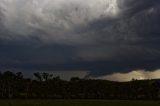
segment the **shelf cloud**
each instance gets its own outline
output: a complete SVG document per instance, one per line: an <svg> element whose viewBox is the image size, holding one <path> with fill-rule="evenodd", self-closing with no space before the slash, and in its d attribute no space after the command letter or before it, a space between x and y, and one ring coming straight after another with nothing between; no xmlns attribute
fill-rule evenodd
<svg viewBox="0 0 160 106"><path fill-rule="evenodd" d="M68 71L75 70L85 70L90 71L90 76L95 77L113 73L116 72L127 72L130 70L142 69L147 70L155 70L160 68L159 64L160 54L160 29L159 31L160 25L160 1L156 0L84 0L14 0L0 0L0 69L8 69L10 68L26 70L39 70L46 71L44 70L59 71L64 70Z"/></svg>

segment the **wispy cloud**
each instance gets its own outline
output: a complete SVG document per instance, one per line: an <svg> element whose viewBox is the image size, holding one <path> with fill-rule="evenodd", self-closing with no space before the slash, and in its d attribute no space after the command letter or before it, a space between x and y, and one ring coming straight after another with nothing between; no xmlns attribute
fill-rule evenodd
<svg viewBox="0 0 160 106"><path fill-rule="evenodd" d="M1 13L3 13L3 18L1 19L3 23L7 30L11 31L12 34L11 37L14 38L20 37L29 38L33 36L37 36L38 37L44 41L47 40L47 42L51 40L52 41L59 43L60 42L62 43L75 42L75 43L83 41L84 43L84 38L81 36L84 34L80 34L76 32L76 29L78 29L81 27L87 27L88 23L101 18L113 17L117 15L119 13L119 9L118 5L117 0L95 0L97 1L89 0L82 1L80 0L44 0L12 0L1 0L0 3Z"/></svg>

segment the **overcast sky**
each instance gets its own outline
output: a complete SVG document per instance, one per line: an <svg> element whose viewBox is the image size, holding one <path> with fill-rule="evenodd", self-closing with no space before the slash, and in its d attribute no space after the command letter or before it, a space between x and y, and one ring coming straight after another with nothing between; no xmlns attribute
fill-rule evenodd
<svg viewBox="0 0 160 106"><path fill-rule="evenodd" d="M31 73L34 71L44 71L59 72L68 78L69 74L65 72L73 72L80 76L82 75L77 73L82 73L86 72L86 77L99 78L106 78L105 75L116 73L124 73L134 70L142 70L145 74L144 70L159 72L157 71L160 67L160 4L160 0L0 0L0 69L3 70L8 69L21 70L27 73Z"/></svg>

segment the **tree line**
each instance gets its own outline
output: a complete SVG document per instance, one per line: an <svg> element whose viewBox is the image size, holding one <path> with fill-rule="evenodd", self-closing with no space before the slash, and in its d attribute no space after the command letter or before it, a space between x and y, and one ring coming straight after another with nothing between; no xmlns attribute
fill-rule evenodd
<svg viewBox="0 0 160 106"><path fill-rule="evenodd" d="M127 82L116 82L104 80L85 79L81 79L77 77L75 77L71 78L70 81L63 80L59 77L53 77L53 75L48 73L38 73L40 72L34 73L34 75L35 79L25 78L21 72L14 73L10 71L5 71L7 72L0 73L0 98L3 99L13 99L17 98L26 99L129 99L134 100L132 99L139 100L137 99L155 100L160 99L160 80L144 80L142 81L134 80Z"/></svg>

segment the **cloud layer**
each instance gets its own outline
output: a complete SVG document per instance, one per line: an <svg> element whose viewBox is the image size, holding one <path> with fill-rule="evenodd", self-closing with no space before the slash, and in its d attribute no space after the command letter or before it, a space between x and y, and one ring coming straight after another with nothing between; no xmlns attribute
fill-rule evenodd
<svg viewBox="0 0 160 106"><path fill-rule="evenodd" d="M88 27L88 24L93 21L102 18L110 18L114 17L119 13L119 9L118 5L117 0L98 0L94 1L90 0L85 0L85 2L80 0L67 0L69 1L63 0L26 0L1 0L0 5L2 15L3 13L2 21L7 30L11 31L12 35L11 34L12 39L19 37L23 37L28 38L33 37L37 37L43 41L47 40L46 42L50 41L54 41L56 43L82 43L80 42L86 43L90 40L92 39L91 35L86 35L86 34L82 32L80 32L76 31L82 28L80 27ZM85 41L86 37L85 36L85 35L90 37ZM1 35L1 37L7 37L2 35Z"/></svg>
<svg viewBox="0 0 160 106"><path fill-rule="evenodd" d="M159 22L160 14L160 1L154 0L139 0L141 1L133 0L88 0L44 0L1 0L0 3L0 68L4 69L7 68L12 68L34 70L86 70L91 72L90 75L95 76L121 71L128 72L128 70L141 69L152 70L160 68L159 64L160 54L160 29L160 20Z"/></svg>

